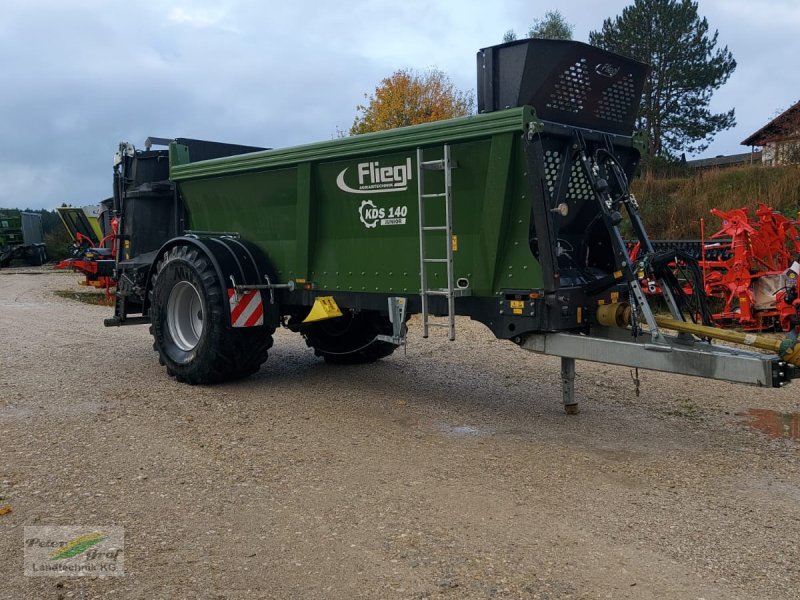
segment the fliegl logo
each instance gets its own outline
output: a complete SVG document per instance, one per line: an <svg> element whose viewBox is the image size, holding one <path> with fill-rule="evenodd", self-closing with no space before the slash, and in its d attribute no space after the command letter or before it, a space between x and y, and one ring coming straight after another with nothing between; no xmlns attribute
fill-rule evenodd
<svg viewBox="0 0 800 600"><path fill-rule="evenodd" d="M614 78L620 70L619 66L608 63L603 63L596 65L595 70L597 74L609 78Z"/></svg>
<svg viewBox="0 0 800 600"><path fill-rule="evenodd" d="M345 180L349 167L342 170L338 175L336 181L338 188L347 193L362 194L370 194L406 191L412 178L412 162L409 156L404 164L391 166L382 166L379 161L372 161L360 163L356 166L358 181L357 187L351 187Z"/></svg>

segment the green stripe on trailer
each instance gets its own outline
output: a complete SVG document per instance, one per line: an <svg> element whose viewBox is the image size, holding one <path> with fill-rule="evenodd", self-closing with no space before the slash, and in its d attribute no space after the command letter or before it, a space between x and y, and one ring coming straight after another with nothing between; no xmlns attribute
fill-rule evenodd
<svg viewBox="0 0 800 600"><path fill-rule="evenodd" d="M268 168L291 165L301 162L332 160L375 153L382 153L402 147L428 146L484 138L498 133L522 132L529 123L538 121L534 109L527 106L485 114L429 123L298 146L252 153L194 163L189 163L188 152L183 152L174 144L170 146L170 179L177 182L195 178L246 172Z"/></svg>

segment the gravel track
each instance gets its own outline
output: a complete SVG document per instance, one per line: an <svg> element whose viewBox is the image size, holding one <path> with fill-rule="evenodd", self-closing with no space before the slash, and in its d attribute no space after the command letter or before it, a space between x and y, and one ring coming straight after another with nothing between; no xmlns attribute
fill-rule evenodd
<svg viewBox="0 0 800 600"><path fill-rule="evenodd" d="M752 430L736 413L752 408L800 413L798 383L778 391L641 371L641 396L636 398L629 369L578 362L576 388L582 414L568 418L560 406L559 359L534 355L496 339L480 324L459 320L457 342L421 338L417 320L412 320L409 349L369 366L328 366L314 356L298 335L279 330L269 360L257 375L238 383L196 388L174 382L159 365L146 327L102 328L111 310L56 297L53 290L77 288L74 274L0 270L0 505L11 505L13 512L0 517L0 599L117 598L487 598L796 599L800 583L800 460L797 443ZM22 576L23 525L115 524L126 528L125 577L86 580Z"/></svg>

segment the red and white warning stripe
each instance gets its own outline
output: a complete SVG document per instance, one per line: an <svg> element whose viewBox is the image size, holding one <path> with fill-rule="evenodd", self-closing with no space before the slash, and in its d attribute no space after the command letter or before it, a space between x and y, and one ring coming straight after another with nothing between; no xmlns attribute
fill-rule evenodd
<svg viewBox="0 0 800 600"><path fill-rule="evenodd" d="M260 291L258 290L251 290L242 292L237 295L233 288L229 288L228 291L232 327L250 327L263 325L264 321L264 309Z"/></svg>

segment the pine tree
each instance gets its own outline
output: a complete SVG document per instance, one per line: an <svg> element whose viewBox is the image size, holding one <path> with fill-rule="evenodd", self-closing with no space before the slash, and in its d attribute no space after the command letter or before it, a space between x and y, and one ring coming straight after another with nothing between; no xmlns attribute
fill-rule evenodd
<svg viewBox="0 0 800 600"><path fill-rule="evenodd" d="M726 82L736 67L736 61L726 47L717 49L718 31L710 35L708 21L698 15L698 3L690 0L634 0L633 4L625 8L620 16L605 20L601 30L590 32L590 43L649 64L652 68L646 83L637 125L648 134L647 160L662 159L673 160L683 152L697 153L706 149L716 133L735 126L734 109L715 114L708 108L712 94Z"/></svg>

